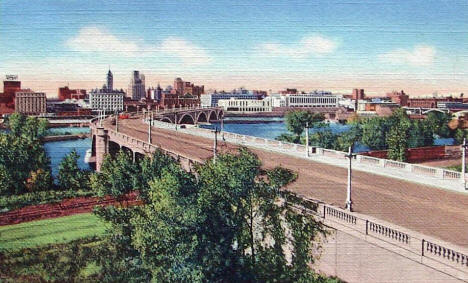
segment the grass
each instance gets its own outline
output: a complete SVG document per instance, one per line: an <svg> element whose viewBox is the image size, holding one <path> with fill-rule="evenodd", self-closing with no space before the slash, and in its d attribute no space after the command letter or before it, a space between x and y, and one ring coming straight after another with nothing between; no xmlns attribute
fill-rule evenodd
<svg viewBox="0 0 468 283"><path fill-rule="evenodd" d="M15 250L23 248L28 248L50 244L64 243L85 237L101 235L104 233L106 226L98 217L90 213L86 213L56 218L22 223L13 225L0 226L0 250Z"/></svg>

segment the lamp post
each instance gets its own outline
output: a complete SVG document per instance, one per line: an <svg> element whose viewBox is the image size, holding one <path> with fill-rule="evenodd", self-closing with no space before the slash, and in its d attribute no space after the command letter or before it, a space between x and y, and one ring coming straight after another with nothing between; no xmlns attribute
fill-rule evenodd
<svg viewBox="0 0 468 283"><path fill-rule="evenodd" d="M147 114L148 118L148 143L151 144L152 142L152 123L153 117L151 112L151 117L149 111Z"/></svg>
<svg viewBox="0 0 468 283"><path fill-rule="evenodd" d="M219 132L217 127L215 127L214 134L213 152L213 163L216 163L217 153L217 136L218 132Z"/></svg>
<svg viewBox="0 0 468 283"><path fill-rule="evenodd" d="M115 127L117 133L118 131L118 124L119 116L117 108L115 111Z"/></svg>
<svg viewBox="0 0 468 283"><path fill-rule="evenodd" d="M462 149L462 165L461 176L461 180L464 185L466 185L465 175L466 169L466 149L468 146L466 142L466 138L463 139L463 144L461 145Z"/></svg>
<svg viewBox="0 0 468 283"><path fill-rule="evenodd" d="M305 130L306 134L306 157L309 157L309 124L310 123L306 122Z"/></svg>
<svg viewBox="0 0 468 283"><path fill-rule="evenodd" d="M352 146L350 146L348 152L349 153L345 155L348 159L349 157L348 172L347 192L346 205L346 209L350 211L352 211L352 200L351 196L352 190L351 182L352 168L352 158L356 155L352 153Z"/></svg>

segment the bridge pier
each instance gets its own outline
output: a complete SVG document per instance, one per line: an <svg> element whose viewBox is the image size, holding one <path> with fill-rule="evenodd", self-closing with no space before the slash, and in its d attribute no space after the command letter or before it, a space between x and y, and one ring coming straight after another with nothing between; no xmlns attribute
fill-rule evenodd
<svg viewBox="0 0 468 283"><path fill-rule="evenodd" d="M108 153L108 135L107 133L108 131L101 127L100 127L96 129L96 145L95 143L96 149L96 171L100 171L104 159L104 155Z"/></svg>

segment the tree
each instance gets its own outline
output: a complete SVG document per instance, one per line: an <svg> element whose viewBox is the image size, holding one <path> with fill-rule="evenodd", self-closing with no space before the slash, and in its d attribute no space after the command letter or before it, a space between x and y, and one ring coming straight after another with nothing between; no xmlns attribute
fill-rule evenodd
<svg viewBox="0 0 468 283"><path fill-rule="evenodd" d="M444 113L437 111L433 111L428 114L426 119L425 121L432 130L433 133L436 134L441 137L445 137L446 138L451 137L451 132L449 127L448 126L449 121L450 123L451 118L450 114Z"/></svg>
<svg viewBox="0 0 468 283"><path fill-rule="evenodd" d="M86 170L81 170L78 166L78 160L79 156L74 148L69 154L64 157L59 165L58 177L58 181L59 187L63 190L71 190L75 191L78 190L86 190L90 188L89 179L90 174Z"/></svg>
<svg viewBox="0 0 468 283"><path fill-rule="evenodd" d="M117 154L115 158L109 155L105 155L104 160L99 173L96 173L91 176L91 186L97 195L102 197L108 195L115 197L120 201L129 192L136 190L137 186L137 181L138 169L137 164L133 164L131 155L121 150Z"/></svg>
<svg viewBox="0 0 468 283"><path fill-rule="evenodd" d="M467 137L467 133L466 130L460 128L455 131L454 138L457 144L462 144L464 139Z"/></svg>
<svg viewBox="0 0 468 283"><path fill-rule="evenodd" d="M279 189L295 179L295 173L281 168L262 170L258 158L246 149L242 149L236 154L220 154L215 163L210 161L196 168L196 175L184 171L172 160L157 153L150 159L145 159L133 173L137 175L146 170L145 176L139 180L145 205L136 207L111 207L101 208L96 212L111 224L108 242L111 252L101 258L105 280L112 281L156 280L166 282L200 282L205 281L228 282L243 281L254 282L278 280L285 282L301 281L306 282L314 279L310 266L314 258L312 242L318 233L324 233L321 225L312 218L298 213L280 198ZM100 191L102 186L112 184L113 175L101 171L106 177L94 177L93 187ZM106 170L118 172L129 166L125 162L118 162L110 158L105 160ZM285 248L291 246L292 260L288 260Z"/></svg>
<svg viewBox="0 0 468 283"><path fill-rule="evenodd" d="M377 118L370 118L362 120L361 128L362 130L362 136L361 140L363 144L374 150L379 150L387 148L386 135L388 129L388 125L385 118L375 117Z"/></svg>
<svg viewBox="0 0 468 283"><path fill-rule="evenodd" d="M310 113L312 112L297 110L299 111L292 111L288 112L285 116L285 120L286 124L288 130L297 136L300 136L303 132L307 124L311 127L316 123L324 120L325 118L322 113Z"/></svg>
<svg viewBox="0 0 468 283"><path fill-rule="evenodd" d="M406 161L406 153L408 146L408 141L410 125L410 120L403 119L396 125L391 128L387 136L388 149L388 153L387 157L394 160L401 161Z"/></svg>

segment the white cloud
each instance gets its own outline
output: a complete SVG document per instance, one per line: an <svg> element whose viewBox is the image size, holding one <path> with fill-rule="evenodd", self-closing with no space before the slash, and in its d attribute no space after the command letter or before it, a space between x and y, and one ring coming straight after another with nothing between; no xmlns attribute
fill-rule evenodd
<svg viewBox="0 0 468 283"><path fill-rule="evenodd" d="M184 64L191 65L196 65L208 63L211 59L204 49L184 39L175 37L168 37L159 44L150 45L145 43L141 40L120 38L101 28L90 26L81 29L79 33L65 42L65 45L73 51L87 53L97 53L112 56L137 57L149 57L168 56L180 59Z"/></svg>
<svg viewBox="0 0 468 283"><path fill-rule="evenodd" d="M378 57L381 62L399 65L422 66L427 66L432 65L435 57L436 51L434 47L426 45L416 45L412 50L406 49L396 49L387 53L381 54Z"/></svg>
<svg viewBox="0 0 468 283"><path fill-rule="evenodd" d="M304 58L308 57L312 55L318 56L322 56L331 53L335 51L338 45L336 41L326 37L319 35L315 35L311 36L307 36L303 38L298 42L293 44L267 43L262 44L258 47L258 51L271 56L279 57Z"/></svg>

